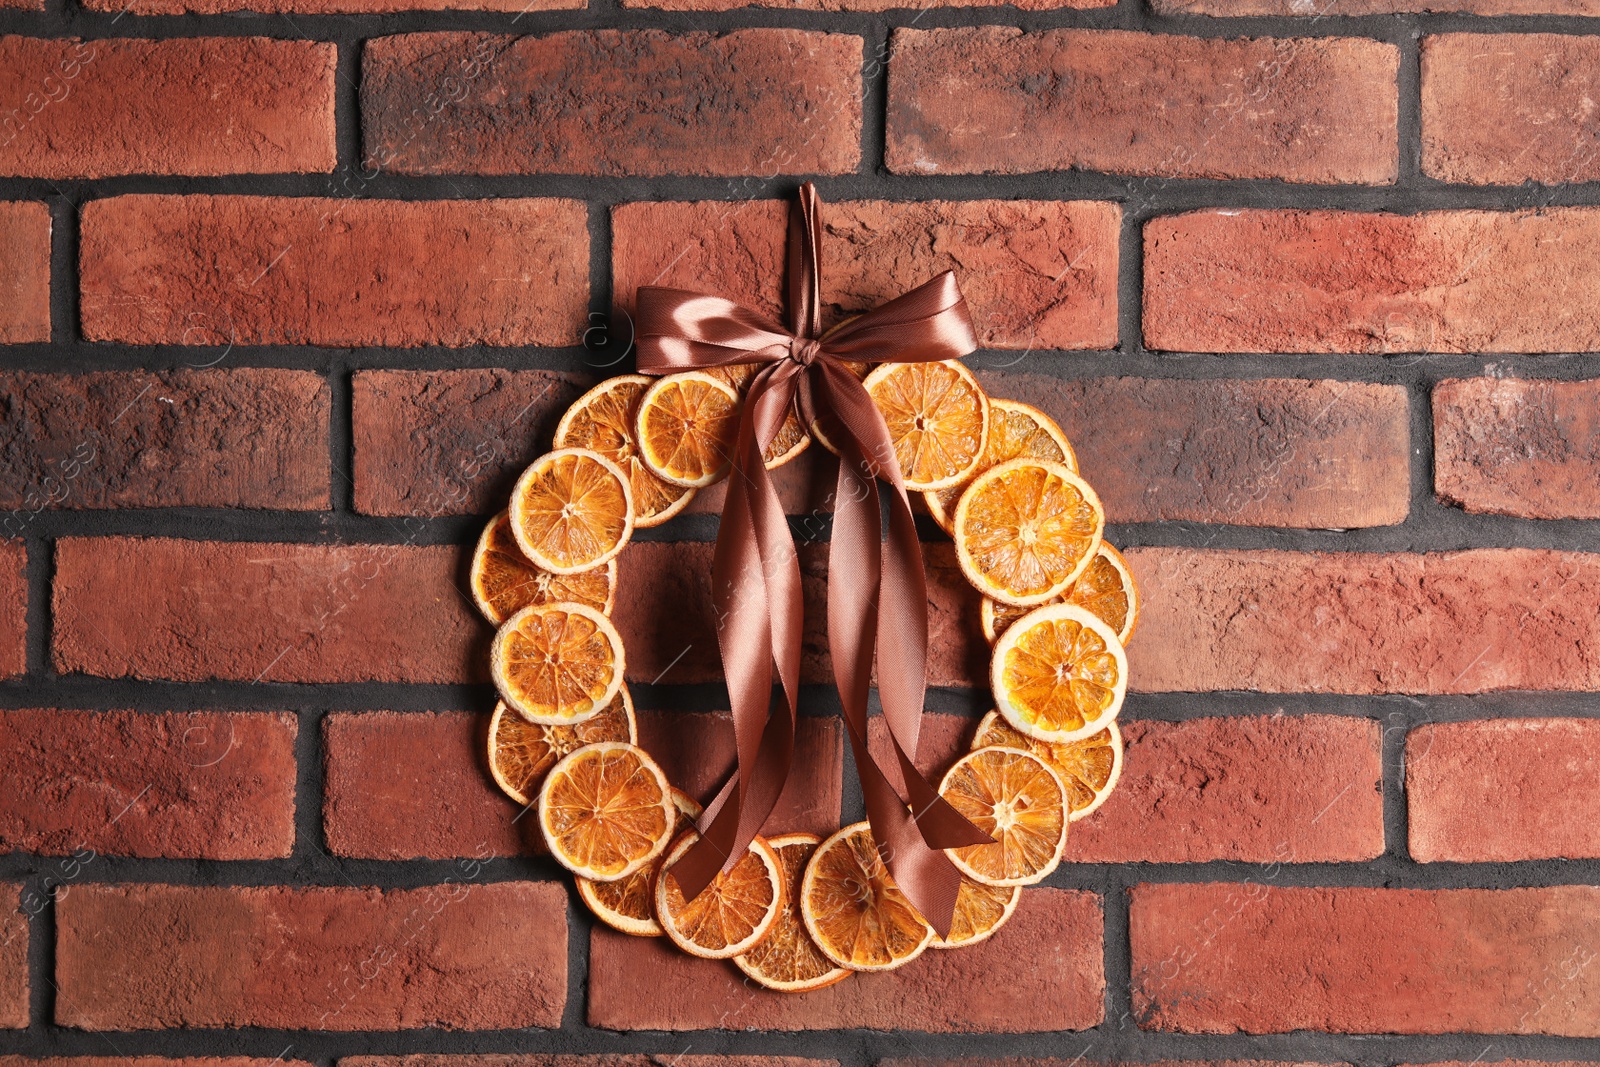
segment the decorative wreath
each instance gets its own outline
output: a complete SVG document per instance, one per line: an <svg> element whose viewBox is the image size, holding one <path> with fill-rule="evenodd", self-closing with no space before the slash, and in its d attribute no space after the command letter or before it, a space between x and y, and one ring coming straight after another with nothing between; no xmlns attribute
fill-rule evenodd
<svg viewBox="0 0 1600 1067"><path fill-rule="evenodd" d="M1120 777L1123 745L1115 723L1128 684L1124 645L1137 621L1137 590L1123 558L1103 540L1104 512L1058 425L1028 404L989 397L959 359L977 348L968 311L950 272L822 334L819 297L820 201L808 182L790 219L788 329L723 298L652 286L638 290L639 373L610 378L583 395L558 422L552 451L532 462L478 542L471 573L476 603L499 629L490 656L500 700L490 727L489 760L494 779L516 802L537 807L537 825L553 857L575 874L580 896L603 922L632 935L664 936L697 957L730 959L759 984L785 992L821 988L860 970L894 970L930 947L948 949L984 941L1013 914L1023 886L1039 882L1061 862L1069 825L1100 806ZM737 740L737 770L706 810L673 786L638 743L622 638L608 618L616 590L616 559L635 531L675 516L701 487L729 478L713 568L714 603ZM868 817L821 840L809 834L760 835L788 776L797 710L802 609L795 543L768 474L816 441L840 457L830 545L829 647ZM954 540L962 573L983 594L982 627L993 643L991 681L996 708L981 721L971 748L933 787L914 767L925 686L927 590L909 491ZM893 759L867 751L867 697L874 661Z"/></svg>

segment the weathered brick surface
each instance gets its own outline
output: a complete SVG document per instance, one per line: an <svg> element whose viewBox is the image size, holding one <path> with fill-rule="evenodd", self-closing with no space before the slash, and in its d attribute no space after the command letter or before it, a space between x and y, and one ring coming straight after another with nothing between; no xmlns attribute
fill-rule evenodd
<svg viewBox="0 0 1600 1067"><path fill-rule="evenodd" d="M1404 387L1354 382L1289 380L1065 379L1022 373L989 371L978 374L991 395L1029 402L1058 420L1076 451L1081 471L1098 492L1111 522L1197 521L1241 525L1345 529L1401 523L1408 515L1410 486L1409 417Z"/></svg>
<svg viewBox="0 0 1600 1067"><path fill-rule="evenodd" d="M575 31L521 38L456 32L410 34L369 40L364 47L361 95L365 152L370 166L400 173L659 175L837 174L855 172L860 154L862 41L859 37L788 29L744 29L721 34L626 30Z"/></svg>
<svg viewBox="0 0 1600 1067"><path fill-rule="evenodd" d="M887 164L901 174L1020 173L1073 169L1184 178L1276 178L1294 182L1388 184L1397 176L1397 51L1392 45L1355 38L1222 39L1116 31L1054 30L1030 34L1007 26L895 31L890 69Z"/></svg>
<svg viewBox="0 0 1600 1067"><path fill-rule="evenodd" d="M0 508L31 513L41 508L236 507L294 510L326 509L330 506L329 387L322 375L290 370L243 368L231 370L183 370L157 373L109 372L74 375L3 373L0 382Z"/></svg>
<svg viewBox="0 0 1600 1067"><path fill-rule="evenodd" d="M1422 43L1422 167L1424 174L1442 181L1481 185L1516 185L1528 181L1550 184L1591 181L1600 176L1600 154L1589 131L1594 95L1600 92L1600 40L1560 34L1485 34L1453 33L1429 36Z"/></svg>
<svg viewBox="0 0 1600 1067"><path fill-rule="evenodd" d="M443 682L486 680L489 632L460 589L461 553L455 546L377 545L316 545L107 537L61 539L56 544L53 620L54 664L63 673L187 681L211 679L296 682L378 681Z"/></svg>
<svg viewBox="0 0 1600 1067"><path fill-rule="evenodd" d="M0 344L49 341L51 330L49 299L51 242L51 216L45 204L32 202L0 202Z"/></svg>
<svg viewBox="0 0 1600 1067"><path fill-rule="evenodd" d="M691 958L660 939L640 940L598 926L591 935L588 1014L589 1025L620 1030L811 1030L857 1028L942 1032L1017 1033L1088 1029L1102 1021L1104 989L1101 902L1089 892L1036 888L1024 893L1012 920L987 942L955 952L930 951L893 973L861 973L831 987L803 994L780 994L760 989L726 963Z"/></svg>
<svg viewBox="0 0 1600 1067"><path fill-rule="evenodd" d="M203 712L169 713L0 710L0 750L8 754L9 769L0 784L0 850L69 855L87 850L97 854L216 859L261 859L287 857L294 845L295 717L287 713Z"/></svg>
<svg viewBox="0 0 1600 1067"><path fill-rule="evenodd" d="M28 583L26 574L27 549L21 540L2 540L0 544L0 678L12 677L23 674L26 669ZM14 514L1 518L25 522L28 516ZM6 533L19 532L7 526Z"/></svg>
<svg viewBox="0 0 1600 1067"><path fill-rule="evenodd" d="M12 1055L0 1057L0 1067L269 1067L273 1064L281 1064L285 1067L310 1067L306 1061L289 1058L268 1059L237 1056L172 1058L157 1056L57 1056L31 1057Z"/></svg>
<svg viewBox="0 0 1600 1067"><path fill-rule="evenodd" d="M505 507L513 484L527 464L549 449L556 422L591 380L574 375L538 370L465 369L433 371L372 370L355 374L352 387L355 486L354 503L359 512L385 516L487 514Z"/></svg>
<svg viewBox="0 0 1600 1067"><path fill-rule="evenodd" d="M21 885L0 883L0 1029L22 1029L28 1027L30 1019L28 962L29 920L21 908Z"/></svg>
<svg viewBox="0 0 1600 1067"><path fill-rule="evenodd" d="M275 40L261 37L187 38L161 41L7 36L0 39L0 174L47 178L90 178L124 174L218 175L333 171L335 163L334 97L336 46L327 42Z"/></svg>
<svg viewBox="0 0 1600 1067"><path fill-rule="evenodd" d="M338 198L140 194L89 202L82 211L81 321L88 340L191 345L314 344L336 346L557 345L575 343L584 325L588 295L587 209L577 201L554 199L404 201Z"/></svg>
<svg viewBox="0 0 1600 1067"><path fill-rule="evenodd" d="M453 881L416 889L196 887L164 885L87 885L75 887L56 904L56 1023L84 1030L241 1027L333 1030L496 1029L559 1025L567 993L566 891L557 883L478 882L466 871Z"/></svg>
<svg viewBox="0 0 1600 1067"><path fill-rule="evenodd" d="M1431 554L1311 553L1164 548L1130 550L1127 554L1145 597L1137 635L1129 648L1132 687L1141 691L1261 690L1270 692L1391 693L1474 693L1501 690L1593 690L1600 686L1600 620L1590 608L1600 596L1600 554L1516 549L1487 549Z"/></svg>
<svg viewBox="0 0 1600 1067"><path fill-rule="evenodd" d="M1473 512L1487 512L1530 518L1600 518L1600 381L1566 381L1479 378L1442 381L1434 387L1432 398L1434 425L1434 488L1441 500Z"/></svg>
<svg viewBox="0 0 1600 1067"><path fill-rule="evenodd" d="M109 11L127 10L139 14L223 14L235 12L300 14L381 14L395 12L464 10L509 12L519 14L543 11L578 9L584 6L584 0L85 0L84 6L92 10Z"/></svg>
<svg viewBox="0 0 1600 1067"><path fill-rule="evenodd" d="M1537 1033L1592 1037L1600 1032L1600 981L1584 968L1594 954L1588 934L1600 920L1600 889L1583 885L1504 890L1424 890L1361 888L1291 888L1245 883L1142 885L1132 890L1130 912L1134 1015L1145 1029L1206 1033L1275 1033L1302 1029L1359 1033Z"/></svg>
<svg viewBox="0 0 1600 1067"><path fill-rule="evenodd" d="M1466 13L1480 15L1529 15L1547 14L1581 16L1600 15L1600 4L1593 0L1152 0L1152 6L1158 13L1179 15L1190 14L1225 16L1304 16L1312 18L1400 13Z"/></svg>
<svg viewBox="0 0 1600 1067"><path fill-rule="evenodd" d="M1406 787L1411 857L1422 862L1488 862L1559 858L1600 858L1600 799L1590 787L1600 772L1600 722L1574 719L1510 719L1427 724L1411 732L1406 743Z"/></svg>
<svg viewBox="0 0 1600 1067"><path fill-rule="evenodd" d="M1144 334L1150 348L1194 352L1569 352L1600 348L1600 325L1586 310L1600 299L1600 275L1591 268L1600 250L1600 209L1548 207L1540 211L1434 211L1411 216L1340 211L1244 210L1230 208L1157 218L1144 226Z"/></svg>
<svg viewBox="0 0 1600 1067"><path fill-rule="evenodd" d="M1021 349L1111 348L1117 344L1117 251L1121 212L1116 204L1084 201L866 201L829 203L823 215L822 291L825 326L898 296L945 270L955 270L984 346ZM634 202L613 209L613 289L620 306L631 313L636 287L662 285L717 293L779 318L782 308L787 205L780 201Z"/></svg>

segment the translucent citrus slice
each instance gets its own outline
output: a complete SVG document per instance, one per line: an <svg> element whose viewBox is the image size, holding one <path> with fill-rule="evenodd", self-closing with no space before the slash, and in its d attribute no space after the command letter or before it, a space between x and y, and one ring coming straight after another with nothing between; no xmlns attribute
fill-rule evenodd
<svg viewBox="0 0 1600 1067"><path fill-rule="evenodd" d="M635 526L643 529L660 525L682 510L695 495L695 490L666 482L651 472L640 459L634 436L635 416L639 400L654 379L643 375L621 375L603 381L577 400L562 417L555 431L554 444L556 448L578 447L591 450L611 460L628 475L632 492Z"/></svg>
<svg viewBox="0 0 1600 1067"><path fill-rule="evenodd" d="M489 766L495 781L509 797L523 805L530 804L548 770L560 759L584 745L606 741L637 742L637 727L630 694L625 684L608 706L597 715L574 725L554 725L530 723L502 701L498 702L490 721L488 745Z"/></svg>
<svg viewBox="0 0 1600 1067"><path fill-rule="evenodd" d="M1028 750L995 747L975 750L960 758L941 781L940 794L962 815L994 839L993 843L946 850L961 873L985 885L1012 886L1037 884L1058 866L1066 840L1069 821L1063 784L1046 762Z"/></svg>
<svg viewBox="0 0 1600 1067"><path fill-rule="evenodd" d="M836 965L818 950L807 931L800 913L800 889L806 865L821 839L814 834L792 833L768 839L768 843L778 855L784 877L785 903L773 928L764 940L742 955L733 957L733 964L763 987L784 992L799 992L823 988L849 976L852 972Z"/></svg>
<svg viewBox="0 0 1600 1067"><path fill-rule="evenodd" d="M614 558L601 567L568 575L560 575L538 568L523 554L512 533L508 512L501 512L490 521L479 538L472 561L470 583L474 601L486 618L497 625L530 604L569 602L585 604L608 614L614 602L616 584L616 562Z"/></svg>
<svg viewBox="0 0 1600 1067"><path fill-rule="evenodd" d="M1109 796L1119 780L1123 762L1123 744L1118 725L1113 721L1103 729L1080 740L1067 742L1049 742L1030 737L1013 728L996 711L989 711L981 721L971 747L975 750L988 747L1022 748L1040 757L1056 772L1066 790L1070 821L1077 821L1097 810Z"/></svg>
<svg viewBox="0 0 1600 1067"><path fill-rule="evenodd" d="M580 747L556 763L546 776L538 796L538 819L545 843L556 860L577 875L599 881L617 881L644 867L667 846L678 815L665 775L641 748L625 742L603 742Z"/></svg>
<svg viewBox="0 0 1600 1067"><path fill-rule="evenodd" d="M712 375L701 372L686 372L659 377L641 396L635 422L635 437L643 463L657 476L678 486L699 487L709 485L725 476L731 464L739 416L739 398L734 389Z"/></svg>
<svg viewBox="0 0 1600 1067"><path fill-rule="evenodd" d="M600 713L615 698L623 683L625 660L622 639L609 620L595 609L581 604L563 602L545 605L531 605L511 617L500 628L490 649L491 674L502 698L531 722L558 725L578 723Z"/></svg>
<svg viewBox="0 0 1600 1067"><path fill-rule="evenodd" d="M929 947L937 949L954 949L985 941L1011 918L1021 897L1021 886L987 886L963 875L958 892L950 934L948 938L935 937Z"/></svg>
<svg viewBox="0 0 1600 1067"><path fill-rule="evenodd" d="M1049 459L1061 463L1076 473L1078 468L1075 454L1058 425L1045 413L1028 404L999 398L990 398L989 425L984 451L974 473L980 473L1004 462L1019 458ZM933 518L947 533L951 531L956 505L969 479L948 488L924 493L924 499Z"/></svg>
<svg viewBox="0 0 1600 1067"><path fill-rule="evenodd" d="M963 574L985 596L1015 605L1039 605L1066 591L1088 566L1101 543L1105 517L1098 498L1090 486L1060 462L1019 458L997 466L977 476L963 493L955 513L952 535Z"/></svg>
<svg viewBox="0 0 1600 1067"><path fill-rule="evenodd" d="M795 411L791 409L776 435L763 451L764 466L769 470L776 469L791 461L811 444L811 438L802 425ZM743 402L749 384L761 367L757 364L737 364L722 367L710 368L707 372L735 389Z"/></svg>
<svg viewBox="0 0 1600 1067"><path fill-rule="evenodd" d="M597 917L608 925L625 933L636 936L659 937L664 932L655 918L653 907L653 884L661 861L659 857L619 881L601 882L581 877L575 879L579 895ZM691 828L701 813L701 807L691 797L674 787L671 796L678 813L673 836Z"/></svg>
<svg viewBox="0 0 1600 1067"><path fill-rule="evenodd" d="M1048 603L1072 603L1084 607L1114 630L1126 647L1136 625L1139 609L1137 588L1123 555L1103 540L1090 564L1067 591ZM992 643L1013 622L1032 609L1006 604L984 597L981 609L982 626L986 636Z"/></svg>
<svg viewBox="0 0 1600 1067"><path fill-rule="evenodd" d="M654 892L655 917L669 938L686 952L702 958L725 959L747 952L758 944L772 931L785 904L781 864L775 851L760 836L754 839L743 857L729 870L721 873L692 901L686 900L671 869L700 838L693 829L677 838L663 861L656 878Z"/></svg>
<svg viewBox="0 0 1600 1067"><path fill-rule="evenodd" d="M859 822L837 832L819 846L808 862L801 886L801 915L814 944L833 962L852 971L893 971L923 953L935 933L895 884L876 849L868 822Z"/></svg>
<svg viewBox="0 0 1600 1067"><path fill-rule="evenodd" d="M1079 606L1062 604L1038 608L1011 625L996 642L991 661L991 683L999 713L1012 727L1031 737L1044 741L1069 742L1085 738L1112 724L1126 697L1128 670L1126 654L1115 633L1094 615Z"/></svg>
<svg viewBox="0 0 1600 1067"><path fill-rule="evenodd" d="M616 556L631 538L634 526L631 486L627 475L614 462L588 449L567 448L547 453L528 467L513 488L509 510L512 532L525 557L542 569L558 574L572 574L595 568Z"/></svg>
<svg viewBox="0 0 1600 1067"><path fill-rule="evenodd" d="M908 489L933 491L956 485L970 477L977 468L986 443L989 400L969 370L958 361L919 363L884 363L867 376L863 384L884 418Z"/></svg>

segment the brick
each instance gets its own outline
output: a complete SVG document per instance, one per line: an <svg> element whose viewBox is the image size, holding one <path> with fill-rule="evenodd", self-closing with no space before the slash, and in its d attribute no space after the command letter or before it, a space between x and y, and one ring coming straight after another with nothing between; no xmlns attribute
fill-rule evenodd
<svg viewBox="0 0 1600 1067"><path fill-rule="evenodd" d="M56 1023L84 1030L254 1027L337 1031L436 1028L474 1030L559 1026L567 993L566 891L559 883L481 882L473 870L448 882L416 889L194 887L167 885L87 885L73 888L56 905Z"/></svg>
<svg viewBox="0 0 1600 1067"><path fill-rule="evenodd" d="M574 31L519 37L457 32L416 33L368 40L364 46L361 100L365 153L370 166L405 174L745 175L854 173L860 160L862 39L854 36L787 29L743 29L719 34L629 30Z"/></svg>
<svg viewBox="0 0 1600 1067"><path fill-rule="evenodd" d="M156 1056L55 1056L33 1057L14 1055L0 1057L0 1067L270 1067L274 1064L280 1064L284 1067L310 1067L307 1061L281 1058L270 1059L239 1056L210 1056L171 1058Z"/></svg>
<svg viewBox="0 0 1600 1067"><path fill-rule="evenodd" d="M456 546L287 544L106 537L58 539L53 605L55 667L63 673L185 681L213 679L279 682L395 681L437 683L487 680L488 630L460 590L461 552Z"/></svg>
<svg viewBox="0 0 1600 1067"><path fill-rule="evenodd" d="M28 709L0 711L0 750L11 754L11 768L0 787L0 850L56 855L95 854L225 860L287 858L294 845L296 718L290 713L203 712L184 713L96 712Z"/></svg>
<svg viewBox="0 0 1600 1067"><path fill-rule="evenodd" d="M84 6L92 10L119 12L125 10L140 15L195 14L224 14L236 12L296 14L381 14L420 11L468 10L525 13L544 11L577 9L584 6L584 0L85 0Z"/></svg>
<svg viewBox="0 0 1600 1067"><path fill-rule="evenodd" d="M1593 70L1600 61L1600 41L1558 34L1485 34L1453 33L1425 37L1421 50L1422 171L1440 181L1482 185L1515 185L1530 181L1556 185L1600 178L1600 155L1586 130L1594 93L1600 93L1600 78Z"/></svg>
<svg viewBox="0 0 1600 1067"><path fill-rule="evenodd" d="M1482 378L1448 380L1435 385L1432 396L1434 428L1434 489L1441 501L1477 513L1495 513L1535 519L1600 519L1600 381L1565 381Z"/></svg>
<svg viewBox="0 0 1600 1067"><path fill-rule="evenodd" d="M1130 921L1134 1015L1144 1029L1203 1033L1321 1031L1344 1033L1536 1033L1591 1037L1600 1032L1600 982L1583 971L1594 957L1587 934L1600 919L1600 889L1582 885L1502 890L1429 890L1361 888L1291 888L1249 883L1140 885L1131 892Z"/></svg>
<svg viewBox="0 0 1600 1067"><path fill-rule="evenodd" d="M205 175L331 172L335 165L335 70L338 52L334 43L246 37L194 38L163 40L44 38L6 36L0 44L0 174L42 178L93 178L129 174Z"/></svg>
<svg viewBox="0 0 1600 1067"><path fill-rule="evenodd" d="M1486 549L1430 554L1312 553L1161 548L1126 552L1144 597L1138 632L1130 646L1131 688L1144 692L1240 690L1284 692L1465 694L1505 690L1593 690L1600 685L1600 620L1585 607L1600 599L1600 554L1517 549Z"/></svg>
<svg viewBox="0 0 1600 1067"><path fill-rule="evenodd" d="M1397 50L1393 45L1357 38L1222 39L1111 30L1053 30L1030 34L1010 27L964 27L928 30L896 29L890 66L886 162L891 170L904 174L997 173L1079 170L1181 178L1274 179L1306 183L1392 184L1397 176Z"/></svg>
<svg viewBox="0 0 1600 1067"><path fill-rule="evenodd" d="M659 939L641 940L597 926L591 934L588 1017L590 1026L619 1030L820 1030L854 1028L959 1033L1027 1033L1092 1028L1103 1019L1104 985L1101 902L1094 893L1037 888L1025 892L1010 922L986 942L955 952L930 951L893 973L860 973L834 986L804 994L774 995L754 987L728 964L689 957Z"/></svg>
<svg viewBox="0 0 1600 1067"><path fill-rule="evenodd" d="M1558 858L1581 859L1600 858L1600 808L1593 790L1583 787L1600 773L1600 722L1569 719L1510 719L1426 724L1411 732L1406 741L1406 789L1411 857L1421 862L1496 862Z"/></svg>
<svg viewBox="0 0 1600 1067"><path fill-rule="evenodd" d="M1438 211L1409 216L1378 213L1237 209L1211 210L1154 219L1145 225L1144 334L1149 348L1187 352L1350 353L1437 352L1569 352L1600 348L1600 325L1583 311L1600 297L1600 275L1591 268L1600 250L1600 209L1546 208L1536 212Z"/></svg>
<svg viewBox="0 0 1600 1067"><path fill-rule="evenodd" d="M45 204L30 202L0 202L0 343L49 342L51 331L50 307L51 216Z"/></svg>
<svg viewBox="0 0 1600 1067"><path fill-rule="evenodd" d="M748 1056L661 1054L626 1054L582 1055L546 1053L537 1054L415 1054L400 1056L348 1056L339 1058L337 1067L837 1067L838 1061L784 1056Z"/></svg>
<svg viewBox="0 0 1600 1067"><path fill-rule="evenodd" d="M1086 201L977 201L829 202L823 210L822 285L825 325L888 301L946 270L955 270L985 348L1112 349L1117 343L1117 265L1121 210L1117 204ZM613 209L613 290L624 312L631 312L637 286L664 285L717 293L779 318L782 311L787 204L780 201L626 203Z"/></svg>
<svg viewBox="0 0 1600 1067"><path fill-rule="evenodd" d="M1312 18L1430 12L1493 15L1548 14L1575 16L1600 15L1600 3L1595 0L1152 0L1152 8L1161 14L1231 16L1308 16Z"/></svg>
<svg viewBox="0 0 1600 1067"><path fill-rule="evenodd" d="M0 540L0 678L15 677L26 673L27 612L28 600L27 549L21 540Z"/></svg>
<svg viewBox="0 0 1600 1067"><path fill-rule="evenodd" d="M300 344L351 346L565 345L577 341L587 311L589 266L586 209L579 201L552 199L397 201L332 198L138 194L90 202L82 212L80 315L86 339L141 344L231 345Z"/></svg>
<svg viewBox="0 0 1600 1067"><path fill-rule="evenodd" d="M556 422L590 383L589 378L543 370L466 369L418 371L372 370L353 376L354 501L357 511L380 516L487 514L504 508L515 481L527 464L548 450Z"/></svg>
<svg viewBox="0 0 1600 1067"><path fill-rule="evenodd" d="M1099 494L1111 523L1191 521L1257 526L1342 529L1399 524L1407 518L1410 500L1409 415L1405 387L1344 381L1173 379L1057 379L1038 375L988 371L978 375L991 395L1027 401L1057 419L1074 447L1082 472Z"/></svg>
<svg viewBox="0 0 1600 1067"><path fill-rule="evenodd" d="M1024 11L1043 11L1067 8L1090 9L1113 6L1116 0L1018 0L1014 3L1010 0L792 0L758 0L754 5L742 0L622 0L625 8L654 8L666 10L706 12L734 10L746 6L781 7L787 10L844 11L936 10L946 8L981 8L998 6L1003 2ZM883 63L881 58L866 65L870 73Z"/></svg>
<svg viewBox="0 0 1600 1067"><path fill-rule="evenodd" d="M0 373L0 430L6 446L0 452L0 508L31 514L45 507L70 508L202 507L307 510L330 508L329 387L322 375L291 370L244 368L153 373L102 372L79 375ZM15 515L0 525L16 533L24 518Z"/></svg>
<svg viewBox="0 0 1600 1067"><path fill-rule="evenodd" d="M30 924L28 918L21 910L21 885L0 883L0 1029L26 1029L30 1022L30 995L28 953Z"/></svg>

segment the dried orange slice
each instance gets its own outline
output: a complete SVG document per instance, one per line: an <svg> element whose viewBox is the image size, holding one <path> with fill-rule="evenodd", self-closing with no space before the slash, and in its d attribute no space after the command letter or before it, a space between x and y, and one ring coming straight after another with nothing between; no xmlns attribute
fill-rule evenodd
<svg viewBox="0 0 1600 1067"><path fill-rule="evenodd" d="M1139 598L1136 585L1125 560L1115 547L1103 540L1089 565L1068 590L1049 603L1072 603L1084 607L1112 628L1126 647L1136 625L1139 611ZM984 598L981 609L982 627L987 638L992 642L1014 621L1030 611L1030 607L1019 607Z"/></svg>
<svg viewBox="0 0 1600 1067"><path fill-rule="evenodd" d="M523 554L512 533L508 513L503 511L492 519L480 536L472 559L470 582L474 602L488 620L498 625L527 605L560 602L582 603L608 614L614 602L616 586L616 562L614 558L601 567L568 575L560 575L540 569Z"/></svg>
<svg viewBox="0 0 1600 1067"><path fill-rule="evenodd" d="M630 935L654 937L662 936L664 932L655 918L653 907L653 885L660 861L659 857L619 881L601 882L581 877L575 879L579 895L597 917L608 925ZM672 836L691 828L703 810L691 797L674 787L670 792L678 814Z"/></svg>
<svg viewBox="0 0 1600 1067"><path fill-rule="evenodd" d="M802 425L795 411L791 409L775 436L762 452L765 469L773 470L793 460L811 444L811 438ZM761 369L759 364L736 364L711 368L707 372L735 389L743 402L750 382Z"/></svg>
<svg viewBox="0 0 1600 1067"><path fill-rule="evenodd" d="M1061 859L1069 824L1064 785L1048 764L1038 756L1021 749L993 747L967 753L945 774L939 793L961 814L993 839L992 843L945 850L962 874L989 886L1035 885L1055 869Z"/></svg>
<svg viewBox="0 0 1600 1067"><path fill-rule="evenodd" d="M739 396L732 387L705 372L685 372L660 377L641 396L635 422L635 436L641 460L652 473L674 485L694 487L708 486L726 475L731 465L739 418Z"/></svg>
<svg viewBox="0 0 1600 1067"><path fill-rule="evenodd" d="M615 557L630 540L634 526L631 486L627 475L614 462L588 449L567 448L548 453L531 463L512 490L509 513L512 532L525 557L542 569L557 574L572 574L592 569Z"/></svg>
<svg viewBox="0 0 1600 1067"><path fill-rule="evenodd" d="M801 883L807 863L821 840L818 836L805 833L792 833L768 839L768 843L778 855L784 877L785 905L768 936L747 952L733 958L733 964L763 987L784 992L800 992L823 988L848 977L852 972L836 965L818 950L806 930L799 907Z"/></svg>
<svg viewBox="0 0 1600 1067"><path fill-rule="evenodd" d="M1013 605L1039 605L1063 593L1088 568L1102 540L1105 518L1099 499L1090 486L1061 463L1027 458L1008 461L977 476L963 493L956 510L952 534L960 567L968 580L986 596Z"/></svg>
<svg viewBox="0 0 1600 1067"><path fill-rule="evenodd" d="M520 804L528 806L551 766L574 750L589 744L605 741L637 742L637 726L630 694L625 684L608 706L597 715L574 725L554 725L530 723L502 701L498 702L490 721L488 745L488 759L492 776L505 793Z"/></svg>
<svg viewBox="0 0 1600 1067"><path fill-rule="evenodd" d="M602 712L617 694L623 683L625 665L623 641L611 622L597 610L577 603L561 603L526 607L506 621L498 631L490 650L491 674L502 698L531 722L557 725L578 723Z"/></svg>
<svg viewBox="0 0 1600 1067"><path fill-rule="evenodd" d="M954 949L985 941L1011 918L1021 897L1021 886L988 886L963 876L958 891L949 938L935 937L929 947L937 949Z"/></svg>
<svg viewBox="0 0 1600 1067"><path fill-rule="evenodd" d="M818 949L833 962L850 970L885 971L896 969L923 953L934 936L934 931L897 887L878 853L868 822L859 822L837 832L821 844L808 862L801 886L801 913L807 930Z"/></svg>
<svg viewBox="0 0 1600 1067"><path fill-rule="evenodd" d="M1038 608L1011 625L996 643L991 660L991 682L999 713L1011 726L1026 735L1043 741L1068 742L1088 737L1113 722L1125 700L1128 676L1127 656L1114 631L1081 606L1064 604Z"/></svg>
<svg viewBox="0 0 1600 1067"><path fill-rule="evenodd" d="M1113 721L1103 729L1080 740L1068 742L1042 741L1028 736L1013 728L995 711L990 711L981 720L971 747L975 750L988 747L1008 747L1025 749L1040 757L1056 772L1066 790L1070 821L1077 821L1097 810L1109 796L1119 780L1123 762L1123 741L1117 724Z"/></svg>
<svg viewBox="0 0 1600 1067"><path fill-rule="evenodd" d="M634 436L634 417L640 398L653 381L650 377L635 374L618 376L605 380L578 399L561 418L554 435L554 446L559 449L573 447L589 449L611 460L628 475L632 492L635 526L644 529L662 524L682 510L696 494L694 489L671 484L654 475L640 459Z"/></svg>
<svg viewBox="0 0 1600 1067"><path fill-rule="evenodd" d="M556 763L546 776L538 797L538 818L544 841L555 859L575 874L598 881L618 881L645 866L666 848L678 816L665 775L641 748L625 742L601 742L579 748Z"/></svg>
<svg viewBox="0 0 1600 1067"><path fill-rule="evenodd" d="M703 958L727 959L749 951L770 933L784 907L784 889L781 864L775 851L760 836L753 839L745 855L730 869L721 873L692 901L686 900L671 869L700 838L693 829L678 838L662 862L655 881L654 900L656 918L669 938L687 953Z"/></svg>
<svg viewBox="0 0 1600 1067"><path fill-rule="evenodd" d="M969 370L958 361L881 364L862 383L885 419L907 489L935 491L962 483L977 470L987 440L989 400Z"/></svg>
<svg viewBox="0 0 1600 1067"><path fill-rule="evenodd" d="M1004 462L1019 458L1047 459L1060 462L1075 473L1079 470L1075 453L1057 424L1048 415L1031 405L1007 399L990 398L988 434L983 454L974 473L980 473ZM947 533L951 531L955 509L967 481L948 488L924 493L924 499L933 518Z"/></svg>

